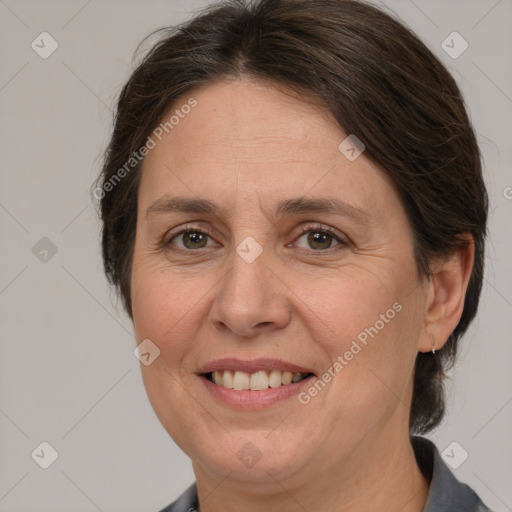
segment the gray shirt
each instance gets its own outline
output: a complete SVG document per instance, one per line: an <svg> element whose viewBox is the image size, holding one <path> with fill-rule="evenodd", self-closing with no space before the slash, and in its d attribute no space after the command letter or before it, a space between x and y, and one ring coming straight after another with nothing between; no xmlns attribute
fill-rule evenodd
<svg viewBox="0 0 512 512"><path fill-rule="evenodd" d="M441 457L435 445L425 438L419 437L412 437L412 443L418 465L426 478L430 481L430 487L426 503L423 512L491 512L489 508L484 505L476 493L468 486L458 481ZM174 502L159 512L198 512L198 498L195 482Z"/></svg>

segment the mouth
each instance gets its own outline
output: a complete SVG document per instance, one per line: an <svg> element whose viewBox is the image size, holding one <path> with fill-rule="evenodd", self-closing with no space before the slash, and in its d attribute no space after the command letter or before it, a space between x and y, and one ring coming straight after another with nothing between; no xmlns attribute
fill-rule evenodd
<svg viewBox="0 0 512 512"><path fill-rule="evenodd" d="M265 371L261 370L253 373L249 373L241 370L217 370L202 374L208 381L224 388L240 391L246 390L257 391L261 391L273 388L273 389L299 382L314 375L309 372L305 373L299 372L282 371L274 369L270 371Z"/></svg>
<svg viewBox="0 0 512 512"><path fill-rule="evenodd" d="M201 368L197 374L209 394L215 401L236 409L253 410L264 409L297 395L304 387L309 385L315 374L309 369L279 360L271 359L244 360L229 358L210 362Z"/></svg>

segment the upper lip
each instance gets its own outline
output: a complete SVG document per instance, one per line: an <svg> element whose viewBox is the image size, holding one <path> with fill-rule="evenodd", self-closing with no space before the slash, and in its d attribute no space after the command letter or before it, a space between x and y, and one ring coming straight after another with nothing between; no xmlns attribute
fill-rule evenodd
<svg viewBox="0 0 512 512"><path fill-rule="evenodd" d="M259 371L269 371L273 370L288 371L294 373L314 373L313 371L292 363L277 359L262 358L250 360L244 360L236 358L224 358L222 359L216 359L205 364L198 370L197 374L204 374L216 371L226 370L235 371L239 370L249 373L255 373Z"/></svg>

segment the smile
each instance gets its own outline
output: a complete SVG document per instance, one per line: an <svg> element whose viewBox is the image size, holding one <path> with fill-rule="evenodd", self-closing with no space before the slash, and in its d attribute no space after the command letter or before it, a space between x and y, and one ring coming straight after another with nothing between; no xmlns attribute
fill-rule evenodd
<svg viewBox="0 0 512 512"><path fill-rule="evenodd" d="M217 370L204 375L211 382L228 389L259 391L271 388L277 388L301 381L310 376L310 373L293 373L289 371L271 370L270 372L266 371L258 371L254 373L250 373L240 370L233 371L229 370Z"/></svg>
<svg viewBox="0 0 512 512"><path fill-rule="evenodd" d="M259 410L272 406L298 394L309 385L310 380L316 376L310 369L283 360L262 358L250 360L244 360L236 358L225 358L209 362L197 370L197 374L208 393L215 401L231 408L246 410Z"/></svg>

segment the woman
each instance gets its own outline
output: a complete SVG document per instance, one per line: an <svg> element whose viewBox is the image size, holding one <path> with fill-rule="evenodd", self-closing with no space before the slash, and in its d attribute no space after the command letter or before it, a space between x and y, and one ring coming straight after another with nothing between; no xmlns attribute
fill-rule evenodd
<svg viewBox="0 0 512 512"><path fill-rule="evenodd" d="M97 195L101 200L104 263L108 278L117 287L134 324L143 378L150 402L166 431L192 460L197 482L164 511L274 510L439 512L489 510L472 490L454 478L431 442L419 436L439 425L444 413L443 376L455 358L457 345L477 311L482 279L488 196L482 179L479 150L457 85L445 68L406 27L371 5L353 0L261 0L215 3L196 18L170 32L149 52L123 89Z"/></svg>

